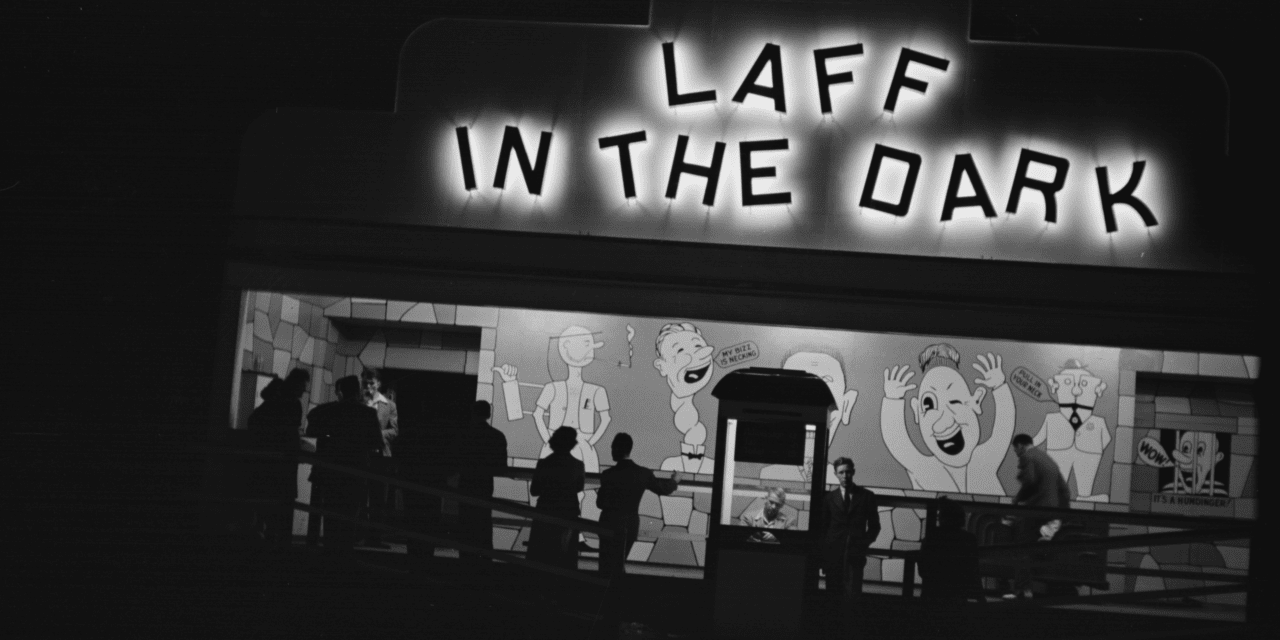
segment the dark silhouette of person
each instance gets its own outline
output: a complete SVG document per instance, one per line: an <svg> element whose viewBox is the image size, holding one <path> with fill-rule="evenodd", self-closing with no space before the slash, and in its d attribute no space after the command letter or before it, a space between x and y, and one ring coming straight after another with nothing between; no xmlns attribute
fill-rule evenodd
<svg viewBox="0 0 1280 640"><path fill-rule="evenodd" d="M366 470L370 453L379 450L382 444L381 431L376 410L364 404L360 392L360 380L355 376L347 376L338 380L335 387L339 400L319 406L308 414L308 435L317 437L317 456L326 462ZM343 517L327 518L325 523L324 546L327 552L346 555L353 551L356 519L365 494L365 479L317 466L311 473L311 481L321 487L321 506Z"/></svg>
<svg viewBox="0 0 1280 640"><path fill-rule="evenodd" d="M960 505L944 497L938 502L938 523L927 535L922 544L919 568L923 580L921 597L948 604L960 604L982 596L979 569L978 544L976 536L965 529L965 511Z"/></svg>
<svg viewBox="0 0 1280 640"><path fill-rule="evenodd" d="M392 444L400 434L397 404L383 392L381 374L376 368L365 368L360 375L363 402L377 412L380 427L381 443L374 454L369 456L369 470L380 475L393 476L395 469L392 453ZM367 495L362 516L363 522L384 524L388 523L389 505L394 508L394 494L391 487L384 481L366 480ZM370 547L387 548L377 528L365 527L363 544Z"/></svg>
<svg viewBox="0 0 1280 640"><path fill-rule="evenodd" d="M261 392L262 402L251 414L248 420L248 429L258 449L271 457L260 459L256 465L256 487L260 498L271 501L259 508L259 516L264 528L264 538L269 547L276 550L286 547L292 538L293 505L297 497L297 458L300 448L302 417L301 397L306 391L310 376L304 369L294 369L284 380L274 379Z"/></svg>
<svg viewBox="0 0 1280 640"><path fill-rule="evenodd" d="M1047 508L1068 508L1070 504L1070 490L1055 461L1044 451L1034 446L1032 437L1027 434L1017 434L1012 440L1012 446L1018 458L1018 469L1017 478L1021 486L1014 499L1014 505ZM1061 523L1060 519L1040 517L1014 517L1016 543L1020 543L1051 540ZM1043 558L1022 558L1017 563L1011 593L1005 595L1006 598L1032 598L1030 560Z"/></svg>
<svg viewBox="0 0 1280 640"><path fill-rule="evenodd" d="M460 469L459 476L459 492L465 495L485 499L492 498L496 476L505 473L507 468L507 441L505 435L490 424L491 406L488 401L480 400L473 404L468 427L458 434L458 438L454 444ZM460 541L483 550L492 550L492 508L461 503L459 507L459 517ZM488 567L491 561L490 557L470 552L464 552L459 555L464 563L480 568Z"/></svg>
<svg viewBox="0 0 1280 640"><path fill-rule="evenodd" d="M439 422L403 425L397 444L398 474L405 480L431 488L447 490L447 481L452 472L453 427ZM442 498L437 494L407 489L403 490L406 524L410 530L436 538L447 537L442 520ZM434 557L437 543L410 537L407 544L411 570L417 572L425 570Z"/></svg>
<svg viewBox="0 0 1280 640"><path fill-rule="evenodd" d="M838 488L827 493L824 499L824 507L827 526L824 543L824 565L828 593L834 595L839 594L851 600L861 595L867 550L880 534L881 525L874 493L855 484L853 480L856 470L854 463L850 458L840 457L834 463L835 473L841 484Z"/></svg>
<svg viewBox="0 0 1280 640"><path fill-rule="evenodd" d="M554 431L549 443L552 453L537 462L529 492L538 498L536 510L541 513L570 519L578 517L580 512L577 494L585 489L585 465L570 453L577 444L577 429L570 427L560 427ZM550 523L534 521L528 544L528 559L572 570L577 570L578 542L576 530Z"/></svg>
<svg viewBox="0 0 1280 640"><path fill-rule="evenodd" d="M602 472L596 505L601 509L599 523L614 530L615 538L601 538L599 571L607 577L621 577L625 572L625 561L637 539L639 524L639 505L646 489L658 495L669 495L679 487L680 477L678 472L670 479L657 478L652 471L638 465L630 459L634 442L628 433L616 433L611 444L611 452L615 465Z"/></svg>

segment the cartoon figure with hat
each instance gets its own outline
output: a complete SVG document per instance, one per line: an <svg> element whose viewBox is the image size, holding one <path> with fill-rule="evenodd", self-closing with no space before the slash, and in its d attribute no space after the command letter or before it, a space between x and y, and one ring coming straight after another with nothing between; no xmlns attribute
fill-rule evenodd
<svg viewBox="0 0 1280 640"><path fill-rule="evenodd" d="M1058 404L1058 411L1047 414L1040 429L1033 439L1035 447L1047 441L1047 453L1058 465L1064 479L1070 483L1070 475L1074 472L1078 501L1108 502L1109 498L1106 494L1093 495L1093 488L1102 453L1112 440L1104 418L1093 413L1097 401L1107 387L1103 381L1089 372L1079 360L1071 359L1066 362L1060 372L1046 381Z"/></svg>

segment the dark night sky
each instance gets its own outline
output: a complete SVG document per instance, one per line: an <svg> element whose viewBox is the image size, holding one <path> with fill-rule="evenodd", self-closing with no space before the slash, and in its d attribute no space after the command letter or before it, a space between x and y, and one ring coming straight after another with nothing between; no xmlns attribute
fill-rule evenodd
<svg viewBox="0 0 1280 640"><path fill-rule="evenodd" d="M647 0L461 0L301 2L194 1L190 2L5 2L0 9L0 102L6 106L0 126L0 212L9 228L11 299L9 340L19 351L5 379L17 380L16 397L23 399L5 431L61 432L60 443L23 456L34 461L53 451L65 460L37 465L68 482L76 470L109 479L120 496L169 495L198 490L199 472L177 446L203 438L207 421L226 215L232 204L241 135L259 113L278 106L366 110L391 110L399 47L414 28L435 17L504 17L509 19L644 24L649 10ZM1204 55L1221 69L1233 93L1230 163L1239 179L1228 207L1249 223L1265 214L1252 212L1255 169L1249 164L1269 141L1258 114L1270 87L1257 84L1275 75L1254 61L1267 39L1252 38L1261 3L1213 1L975 0L972 35L974 39L1189 50ZM66 462L77 446L116 462ZM153 473L118 474L127 459ZM154 508L157 523L177 507Z"/></svg>

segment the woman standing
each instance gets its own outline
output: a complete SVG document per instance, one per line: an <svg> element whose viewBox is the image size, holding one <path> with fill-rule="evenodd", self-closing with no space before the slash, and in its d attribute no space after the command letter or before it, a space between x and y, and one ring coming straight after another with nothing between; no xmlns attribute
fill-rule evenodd
<svg viewBox="0 0 1280 640"><path fill-rule="evenodd" d="M570 427L559 427L552 435L549 442L552 453L537 462L530 490L531 495L539 497L536 508L540 513L566 518L576 518L579 514L578 493L585 489L585 468L583 462L573 457L571 452L577 444L577 430ZM576 530L544 522L534 522L528 545L528 559L572 570L577 570L578 539Z"/></svg>

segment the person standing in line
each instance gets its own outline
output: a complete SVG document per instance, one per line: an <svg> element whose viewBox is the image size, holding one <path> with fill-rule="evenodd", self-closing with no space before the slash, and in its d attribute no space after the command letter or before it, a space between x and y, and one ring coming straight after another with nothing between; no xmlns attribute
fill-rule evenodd
<svg viewBox="0 0 1280 640"><path fill-rule="evenodd" d="M317 454L323 461L363 470L367 467L370 452L381 446L382 439L377 412L364 404L360 391L360 380L355 376L347 376L337 381L335 387L339 400L319 406L308 414L308 435L317 437ZM320 467L312 470L311 479L322 488L322 507L342 517L329 518L325 526L324 543L326 552L344 555L350 554L354 547L355 523L365 492L365 480L341 472Z"/></svg>
<svg viewBox="0 0 1280 640"><path fill-rule="evenodd" d="M825 569L827 589L831 595L840 594L846 599L857 599L861 594L867 551L880 534L881 525L874 493L853 483L856 467L849 457L840 457L834 463L835 473L841 484L838 488L827 493L824 502L827 530L825 537Z"/></svg>
<svg viewBox="0 0 1280 640"><path fill-rule="evenodd" d="M260 451L272 457L259 460L257 480L260 497L272 501L261 508L259 516L263 524L265 541L271 550L279 550L288 546L292 536L293 505L297 498L297 455L300 450L302 415L301 397L306 391L310 376L304 369L295 369L283 380L273 380L262 392L263 403L254 409L248 420L248 428Z"/></svg>
<svg viewBox="0 0 1280 640"><path fill-rule="evenodd" d="M382 382L380 372L373 368L366 368L360 374L363 402L376 411L380 428L380 442L371 456L369 470L376 474L390 476L394 474L394 463L392 457L392 443L399 435L398 413L396 404L381 392ZM388 504L392 490L384 481L370 480L366 484L367 488L366 509L364 518L368 523L388 524ZM386 548L377 529L370 527L365 532L364 546Z"/></svg>
<svg viewBox="0 0 1280 640"><path fill-rule="evenodd" d="M678 488L681 478L678 471L669 479L657 478L651 470L640 466L630 459L634 441L628 433L618 433L612 440L610 452L616 464L601 474L597 505L601 510L599 523L614 530L615 538L601 538L599 571L607 577L621 577L625 572L625 561L637 539L639 523L639 505L645 491L650 491L660 496L669 495Z"/></svg>
<svg viewBox="0 0 1280 640"><path fill-rule="evenodd" d="M1014 505L1043 508L1068 508L1070 504L1070 490L1056 463L1047 453L1035 446L1032 437L1025 433L1016 435L1011 442L1018 457L1018 471L1017 478L1021 486L1014 499ZM1020 543L1051 540L1061 525L1060 518L1024 517L1013 518L1016 533L1015 540ZM1005 595L1006 599L1032 597L1030 562L1025 559L1016 566L1012 592Z"/></svg>
<svg viewBox="0 0 1280 640"><path fill-rule="evenodd" d="M507 467L507 441L505 435L489 423L493 409L488 401L477 400L472 407L469 425L455 444L460 465L459 490L463 495L490 500L494 492L495 476L505 474ZM459 523L462 542L484 550L492 550L493 529L491 508L463 503L459 507ZM459 555L465 563L475 565L477 569L488 568L491 562L490 557L468 552Z"/></svg>
<svg viewBox="0 0 1280 640"><path fill-rule="evenodd" d="M929 531L921 546L920 574L923 580L922 591L923 598L946 604L963 604L971 598L983 598L979 569L978 542L976 536L965 528L965 512L962 506L944 497L938 501L938 526Z"/></svg>
<svg viewBox="0 0 1280 640"><path fill-rule="evenodd" d="M585 488L585 468L583 463L572 456L571 452L577 444L577 430L571 427L560 427L554 431L549 443L553 453L537 462L530 488L530 494L538 498L536 508L538 512L563 518L577 518L580 513L577 494ZM577 570L578 548L577 533L574 529L553 524L534 521L528 544L528 559L571 570Z"/></svg>

